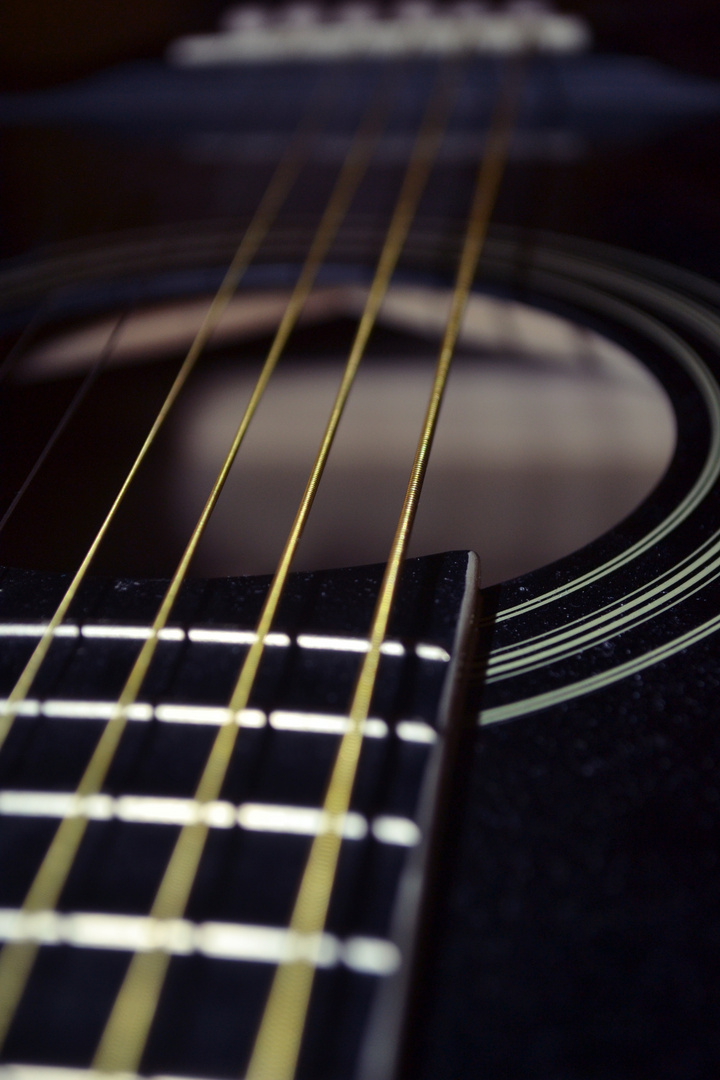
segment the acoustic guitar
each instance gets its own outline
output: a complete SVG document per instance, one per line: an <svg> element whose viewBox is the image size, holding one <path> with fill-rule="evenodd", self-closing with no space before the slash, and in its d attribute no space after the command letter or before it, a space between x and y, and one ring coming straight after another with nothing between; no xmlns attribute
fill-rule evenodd
<svg viewBox="0 0 720 1080"><path fill-rule="evenodd" d="M720 288L693 269L596 241L539 230L538 201L562 217L568 177L587 177L642 138L668 152L718 113L718 88L630 58L592 55L583 23L533 7L428 9L409 4L396 20L350 4L340 18L298 5L279 17L248 9L230 17L219 35L175 43L166 66L138 65L55 91L0 101L5 126L59 125L76 147L109 138L137 190L131 162L178 161L177 201L159 225L8 259L0 277L4 351L0 377L7 464L2 512L0 776L0 1068L8 1080L95 1080L99 1075L316 1080L453 1077L711 1077L720 1062L720 899L717 693ZM532 464L515 530L543 534L544 484L538 449L567 440L575 468L606 420L615 426L583 482L569 522L607 486L606 525L560 530L556 549L520 545L504 563L439 539L450 518L471 530L492 511L477 496L474 427L492 428L498 455L509 425L498 405L512 391ZM204 177L225 216L177 226L190 187ZM495 468L499 546L507 545L514 487L506 456ZM628 447L642 454L651 441L654 455L628 484ZM542 440L529 435L534 407L548 399ZM417 509L425 472L435 500Z"/></svg>

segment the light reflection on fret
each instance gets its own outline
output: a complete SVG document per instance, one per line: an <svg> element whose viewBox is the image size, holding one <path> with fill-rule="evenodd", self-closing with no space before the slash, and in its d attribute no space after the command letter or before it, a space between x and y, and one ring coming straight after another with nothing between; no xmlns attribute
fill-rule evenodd
<svg viewBox="0 0 720 1080"><path fill-rule="evenodd" d="M31 941L41 945L67 945L88 949L103 949L136 952L162 951L177 955L201 954L214 959L278 964L304 960L324 969L341 965L359 973L386 976L396 971L401 960L398 948L387 940L357 936L342 941L332 934L301 934L283 928L233 923L208 922L196 924L184 919L158 919L147 916L134 916L88 912L64 914L53 911L26 912L18 909L0 909L0 941Z"/></svg>
<svg viewBox="0 0 720 1080"><path fill-rule="evenodd" d="M227 707L184 704L160 704L154 707L147 703L138 702L127 707L124 712L129 721L148 722L154 718L163 723L218 726L228 723L236 723L241 727L260 729L269 721L271 727L279 731L312 734L343 735L349 728L350 721L347 716L286 710L273 711L268 717L262 710L249 708L241 710L235 715ZM42 717L60 720L109 720L115 713L116 705L115 701L92 701L69 699L49 699L43 702L33 699L27 699L11 707L14 714L20 717ZM423 720L402 720L393 729L395 735L403 742L433 744L437 739L437 732ZM363 726L364 736L381 740L390 734L390 728L384 720L370 717ZM0 698L0 716L8 709L7 701Z"/></svg>
<svg viewBox="0 0 720 1080"><path fill-rule="evenodd" d="M404 741L426 744L434 744L437 740L437 733L430 725L420 720L405 720L398 723L395 731L398 737Z"/></svg>
<svg viewBox="0 0 720 1080"><path fill-rule="evenodd" d="M451 658L449 653L440 646L418 643L415 647L415 654L420 659L445 663L449 662Z"/></svg>
<svg viewBox="0 0 720 1080"><path fill-rule="evenodd" d="M241 827L254 831L312 836L327 832L337 833L347 839L363 839L368 833L368 824L366 818L357 813L351 812L339 819L334 820L319 808L286 806L252 803L240 805L237 812L237 821Z"/></svg>
<svg viewBox="0 0 720 1080"><path fill-rule="evenodd" d="M250 645L255 641L255 631L214 628L192 628L187 631L177 627L165 627L159 631L158 636L161 641L183 642L187 637L192 643L205 644ZM81 625L63 624L55 630L55 638L76 638L80 636L89 640L111 640L144 641L150 637L151 631L149 627L125 625L85 624ZM328 635L299 634L295 643L303 649L358 653L367 652L368 644L365 639ZM46 624L0 623L0 637L40 638L47 628ZM415 656L423 660L446 663L450 660L449 652L440 646L418 642L414 647ZM290 647L293 641L286 633L274 632L266 635L265 644L270 647ZM385 655L403 657L408 650L399 642L386 640L380 649Z"/></svg>
<svg viewBox="0 0 720 1080"><path fill-rule="evenodd" d="M297 636L297 643L299 647L308 649L347 652L353 652L363 654L369 650L369 642L365 639L302 634ZM386 655L399 656L405 655L405 648L400 642L386 641L381 645L381 652ZM423 657L427 659L444 659L447 655L445 651L435 646L422 646L424 650L431 649L431 655Z"/></svg>
<svg viewBox="0 0 720 1080"><path fill-rule="evenodd" d="M198 643L241 645L252 645L256 639L256 632L247 630L228 630L209 628L198 628L187 631L190 641ZM266 635L265 644L271 647L288 647L292 644L290 637L283 633L273 632Z"/></svg>
<svg viewBox="0 0 720 1080"><path fill-rule="evenodd" d="M47 628L47 624L23 624L19 623L7 624L0 623L0 636L5 637L28 637L39 638L43 635ZM63 624L55 630L55 636L60 637L78 637L80 632L77 626L67 624Z"/></svg>
<svg viewBox="0 0 720 1080"><path fill-rule="evenodd" d="M275 730L321 734L343 735L349 730L351 722L347 716L284 710L277 710L270 714L269 723ZM370 718L363 724L363 733L366 737L375 738L385 738L388 734L388 725L381 719Z"/></svg>
<svg viewBox="0 0 720 1080"><path fill-rule="evenodd" d="M208 1077L196 1078L185 1076L176 1076L168 1074L140 1074L125 1072L108 1072L99 1070L56 1066L34 1065L15 1063L0 1064L0 1080L213 1080Z"/></svg>
<svg viewBox="0 0 720 1080"><path fill-rule="evenodd" d="M217 707L209 706L164 704L156 706L154 710L155 719L164 723L197 724L219 726L231 722L237 723L240 727L261 728L265 726L267 720L266 715L262 710L247 708L234 715L227 707Z"/></svg>
<svg viewBox="0 0 720 1080"><path fill-rule="evenodd" d="M340 820L334 821L319 808L260 803L244 803L237 806L221 799L204 804L192 799L168 797L129 795L114 797L104 794L81 796L68 792L0 790L0 815L42 818L59 818L81 816L94 821L108 821L114 819L133 824L152 824L180 826L202 823L214 828L232 828L237 825L248 831L307 836L313 836L325 831L337 832L346 839L363 840L368 833L368 821L363 815L351 811ZM415 846L421 838L420 830L410 819L392 815L379 815L372 820L371 831L373 836L379 843L407 847Z"/></svg>
<svg viewBox="0 0 720 1080"><path fill-rule="evenodd" d="M152 1074L140 1076L139 1074L124 1072L107 1072L98 1070L57 1066L34 1065L15 1063L0 1064L0 1080L212 1080L208 1077L196 1078L185 1076L177 1076L166 1074Z"/></svg>
<svg viewBox="0 0 720 1080"><path fill-rule="evenodd" d="M114 640L146 640L151 637L151 628L134 626L83 625L80 629L82 636L89 639ZM158 640L184 641L185 633L181 628L164 627L157 632Z"/></svg>
<svg viewBox="0 0 720 1080"><path fill-rule="evenodd" d="M366 639L354 638L341 638L328 636L301 634L297 636L297 643L301 648L336 651L344 651L360 653L368 652L369 644Z"/></svg>
<svg viewBox="0 0 720 1080"><path fill-rule="evenodd" d="M115 713L116 703L111 701L106 702L76 701L72 700L49 700L43 703L38 703L40 713L46 717L60 719L109 719ZM153 714L153 710L151 705L143 703L134 703L126 708L125 713L128 719L136 721L151 721Z"/></svg>
<svg viewBox="0 0 720 1080"><path fill-rule="evenodd" d="M415 846L420 842L421 832L417 825L410 819L388 815L375 817L372 823L372 833L377 842L407 847Z"/></svg>

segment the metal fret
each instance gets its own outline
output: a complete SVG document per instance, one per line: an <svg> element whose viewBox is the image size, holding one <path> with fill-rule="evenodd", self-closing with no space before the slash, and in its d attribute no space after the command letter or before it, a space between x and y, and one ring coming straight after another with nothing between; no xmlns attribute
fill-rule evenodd
<svg viewBox="0 0 720 1080"><path fill-rule="evenodd" d="M68 1059L44 989L46 968L62 967L50 995L69 994L78 1006L70 1040L80 1039L87 1010L109 1014L127 955L149 956L161 951L167 962L167 981L142 1068L147 1074L181 1072L174 1058L176 1038L163 1035L167 1004L201 976L211 996L230 979L240 1015L260 1015L272 966L299 954L318 962L318 986L332 997L333 1023L350 1023L357 1034L347 1045L355 1058L371 1030L371 1007L381 986L400 996L411 960L418 896L409 883L421 878L427 857L448 708L475 595L475 561L465 553L410 561L392 635L382 656L382 691L376 712L365 722L366 750L355 800L340 823L322 811L323 793L329 767L350 720L330 706L338 685L350 682L367 645L359 634L367 617L358 598L371 605L382 567L292 576L277 645L267 650L268 678L258 686L259 701L230 717L222 681L247 648L252 606L263 593L256 580L188 585L179 603L190 604L170 638L159 642L155 675L148 680L147 695L128 708L122 754L102 791L77 796L77 778L116 701L92 692L95 666L103 662L121 678L148 628L144 612L164 585L123 587L105 608L107 624L91 619L101 582L89 584L85 604L51 645L44 693L23 702L0 762L0 847L12 872L0 881L0 940L19 957L35 952L37 965L4 1046L8 1078L38 1062L36 1029L43 1026L44 1060L71 1069L84 1059ZM286 927L298 879L312 839L328 830L341 830L343 871L331 920L319 938L300 935ZM174 837L193 823L209 832L188 908L181 918L163 919L148 914ZM70 823L84 817L85 832L77 860L53 911L20 909L35 867L60 820ZM47 623L25 621L25 576L14 571L3 579L7 612L2 634L5 685ZM217 798L204 802L193 795L199 758L228 719L242 727L228 780ZM217 1034L217 1048L189 1069L208 1076L238 1074L248 1059L253 1031L233 1024ZM420 641L409 636L418 603L433 613ZM346 576L353 584L352 619L337 601ZM202 1013L186 1029L200 1037L215 1021ZM275 664L281 664L283 700L270 703L279 692Z"/></svg>

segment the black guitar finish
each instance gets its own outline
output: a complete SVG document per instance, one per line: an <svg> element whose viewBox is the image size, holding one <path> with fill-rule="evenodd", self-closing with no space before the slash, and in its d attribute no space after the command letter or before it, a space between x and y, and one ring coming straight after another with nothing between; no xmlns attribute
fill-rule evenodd
<svg viewBox="0 0 720 1080"><path fill-rule="evenodd" d="M678 424L678 448L669 472L651 498L619 528L571 558L482 594L483 621L474 674L459 714L482 717L483 726L466 726L445 802L444 843L436 861L409 1016L402 1073L414 1080L469 1080L475 1076L575 1080L715 1077L720 1061L720 862L720 785L716 701L719 676L715 628L720 602L716 581L718 340L716 289L693 276L612 250L516 230L496 233L482 263L483 287L561 312L629 347L655 371L672 397ZM594 205L606 223L596 228L590 209L569 209L551 192L579 186L591 166L522 167L512 175L500 217L509 220L539 174L556 226L587 225L587 231L717 272L717 230L709 243L685 203L662 237L654 234L663 196L637 190L605 217L606 158L592 152ZM147 280L158 281L175 265L189 272L171 288L192 290L219 277L220 249L232 253L232 237L206 227L193 234L115 249L115 303L134 289L142 249ZM449 163L404 257L403 273L446 282L457 249L458 221L448 207L462 203L471 167ZM11 759L39 721L22 719L0 763L13 777L41 775L65 790L74 770L72 746L90 746L87 722L77 723L77 743L59 738L70 724L47 723L48 749L18 768ZM151 1045L145 1070L232 1076L238 1071L239 1044L249 1033L236 1031L212 1060L193 1048L173 1059ZM94 294L84 292L93 264L70 260L46 266L49 279L68 285L58 302L71 305L74 294L101 311L111 303L99 273ZM332 272L364 276L378 235L360 214L341 242ZM387 688L389 716L424 709L439 691L407 679L419 666L409 659ZM216 619L236 624L232 584L219 600L216 586L190 586L186 595L189 621L203 605L218 604ZM177 667L176 647L168 643L156 675L158 696L194 677L192 668ZM301 228L277 237L264 259L267 266L294 264L302 247ZM30 1001L6 1057L30 1061L37 1027ZM152 728L132 724L123 767L149 771L153 758L132 760ZM99 1006L81 1050L60 1050L67 1064L86 1065L106 1009ZM37 264L19 264L6 279L13 311L23 308L23 274L37 275ZM677 144L662 134L636 159L672 158ZM417 641L414 599L394 634ZM191 790L191 777L180 764L167 782L173 794ZM150 617L155 586L129 592L131 604L148 601L141 618ZM195 987L191 961L177 985L178 1002ZM335 615L342 630L359 627L368 612L349 623L345 598ZM35 583L17 618L37 618ZM73 644L67 656L46 679L67 679ZM104 587L98 585L87 612L99 620ZM390 168L367 194L366 210L392 173ZM207 1007L226 1010L234 986ZM313 1072L308 1058L308 1075L348 1076L344 1060L336 1072ZM693 132L676 137L686 148L703 137ZM615 162L631 152L616 146L608 151ZM154 753L166 737L158 723ZM62 1045L63 1016L53 1037ZM128 609L112 618L140 619Z"/></svg>
<svg viewBox="0 0 720 1080"><path fill-rule="evenodd" d="M372 613L383 567L294 575L283 601L271 641L251 701L193 892L185 925L197 927L193 946L175 942L170 973L142 1067L148 1073L231 1077L249 1056L274 969L260 936L287 925L313 831L298 821L320 807L342 728L342 712L356 678L358 650L342 646L358 640ZM460 553L412 560L407 566L353 794L348 839L344 844L299 1076L386 1075L397 1051L402 988L409 978L422 878L437 815L438 786L451 761L443 747L458 738L446 729L458 707L477 596L477 559ZM177 804L190 802L246 648L232 639L239 629L253 630L269 581L261 578L189 583L178 602L169 640L163 641L106 782L88 831L59 903L57 928L48 935L2 1056L11 1063L87 1067L128 964L128 947L119 942L118 929L142 924L177 836ZM136 640L111 637L116 628L146 627L162 597L165 582L95 581L81 595L67 625L80 631L55 642L31 699L12 728L2 756L2 780L0 917L21 905L57 825L57 814L45 807L17 813L24 794L73 792L103 727L103 710L120 691L137 648ZM51 613L67 585L63 579L5 571L0 584L6 616L1 693L9 693L37 637L28 632ZM273 808L292 821L276 828L253 824L252 813ZM156 813L161 804L169 815L163 823Z"/></svg>
<svg viewBox="0 0 720 1080"><path fill-rule="evenodd" d="M409 1075L431 1076L708 1077L715 1073L720 1053L718 1037L720 909L717 695L719 669L716 628L720 599L714 550L718 518L718 480L702 484L714 459L714 405L717 383L717 292L712 285L623 255L609 261L633 294L632 306L614 305L613 274L590 266L590 248L581 249L584 269L571 258L561 271L554 251L540 252L527 277L570 297L591 299L584 273L603 289L595 297L621 340L630 341L646 315L648 338L633 345L664 382L676 408L678 449L664 480L641 508L617 529L575 556L485 594L492 630L480 717L487 723L515 716L519 721L479 730L444 874L454 884L438 903L434 948L428 971L418 1046ZM700 381L687 377L698 359ZM455 987L452 999L440 990Z"/></svg>

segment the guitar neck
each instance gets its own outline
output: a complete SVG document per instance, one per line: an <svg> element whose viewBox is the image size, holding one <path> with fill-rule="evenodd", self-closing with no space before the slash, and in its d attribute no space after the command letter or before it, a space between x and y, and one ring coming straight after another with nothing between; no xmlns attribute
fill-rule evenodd
<svg viewBox="0 0 720 1080"><path fill-rule="evenodd" d="M53 540L48 564L73 566L73 575L6 569L1 580L0 840L10 871L0 883L2 1070L9 1080L126 1076L326 1080L387 1080L398 1075L469 1077L509 1061L517 1074L609 1071L631 1076L638 1060L662 1063L673 1046L668 1004L656 1009L640 1052L634 1034L657 969L666 962L682 992L687 969L714 986L716 865L700 841L692 872L709 871L708 900L690 902L670 878L714 813L681 793L684 764L696 780L714 759L713 737L677 735L689 714L711 716L717 671L716 507L718 475L717 291L689 274L605 248L523 232L543 196L560 225L599 220L617 180L610 169L584 181L607 151L622 159L629 141L718 111L717 89L629 59L566 55L588 37L579 22L525 7L486 14L466 6L447 14L415 6L398 29L387 17L335 20L298 8L173 48L173 67L143 64L45 94L0 99L5 125L69 126L95 166L111 144L139 198L97 220L139 224L148 190L166 229L15 261L2 276L3 400L34 498L36 461L48 503L71 522L63 556L48 513L13 514L27 507L22 469L9 475L1 541L27 565L40 535ZM291 336L305 384L320 385L306 357L323 339L311 320L337 316L352 325L342 353L359 358L386 296L391 318L449 361L467 309L465 347L481 367L489 344L477 326L530 303L530 338L539 325L583 343L575 374L595 391L582 400L594 420L598 388L625 355L625 383L666 389L680 448L655 492L613 532L560 562L485 592L478 650L477 558L465 552L410 560L382 605L395 566L292 574L265 623L269 578L185 579L206 519L200 517L172 582L95 576L113 528L125 559L129 536L149 561L157 556L151 534L112 515L207 347L234 368L251 368L253 334L269 377ZM76 414L94 414L99 387L121 424L114 435L97 409L96 434L65 470L51 471ZM221 390L237 433L202 497L212 511L244 433L246 392ZM597 226L604 238L654 221L645 192ZM548 375L573 364L541 344L513 342L509 357ZM506 58L529 50L524 81L492 122ZM138 358L162 360L130 384L132 426L113 390ZM521 223L483 240L505 160L512 180L501 193L500 218ZM533 480L525 487L521 533L536 534L544 505ZM400 566L419 475L414 467L392 553ZM339 485L359 524L383 512L379 495L362 509L358 486ZM112 481L83 524L78 504L102 470ZM56 185L52 214L37 219L59 221L81 185ZM645 912L670 936L667 955L647 947ZM686 947L677 923L691 924L702 906L702 942ZM178 233L190 203L214 222ZM427 963L417 945L424 926L438 939ZM429 876L444 815L448 845ZM138 160L163 163L157 190ZM338 786L345 747L360 751ZM486 294L464 308L477 273ZM14 417L16 401L29 401L32 423ZM581 211L566 206L573 183L582 190ZM358 688L376 658L363 711ZM604 366L586 345L605 336ZM391 278L407 286L410 299L386 291ZM282 485L263 477L261 504ZM151 523L166 501L146 496ZM697 1059L712 1058L713 1024ZM416 464L434 436L423 426ZM289 430L304 407L291 397ZM50 439L40 439L46 397ZM319 896L309 919L301 900Z"/></svg>
<svg viewBox="0 0 720 1080"><path fill-rule="evenodd" d="M286 929L298 881L312 839L323 827L322 799L331 764L348 723L341 706L351 691L382 568L297 575L291 580L250 706L239 716L238 752L218 800L199 804L194 797L198 766L227 717L226 703L268 580L240 579L186 587L141 697L131 710L122 747L102 792L79 799L74 793L84 764L119 694L127 664L163 593L162 583L92 583L64 627L4 747L0 816L6 872L0 896L0 935L4 942L31 942L40 948L36 969L5 1045L4 1058L48 1077L47 1061L59 1070L88 1065L129 955L162 948L171 956L167 985L142 1062L143 1073L231 1077L249 1057L274 965L307 953L319 972L298 1076L391 1076L399 1048L424 878L453 727L463 720L458 697L475 614L478 566L475 557L459 554L410 561L388 639L350 811L340 822L342 855L326 930L315 945ZM179 828L196 818L211 830L185 917L166 926L146 916ZM77 814L87 821L87 835L54 912L22 911L19 906L59 820ZM3 687L7 694L43 626L26 618L39 586L34 575L4 572ZM44 586L49 610L64 582L48 577ZM52 971L67 955L69 963L60 988Z"/></svg>

